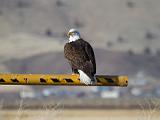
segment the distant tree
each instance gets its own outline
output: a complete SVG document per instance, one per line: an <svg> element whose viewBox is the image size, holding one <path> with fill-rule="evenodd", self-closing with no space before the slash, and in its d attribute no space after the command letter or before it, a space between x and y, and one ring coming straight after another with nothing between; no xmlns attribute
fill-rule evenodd
<svg viewBox="0 0 160 120"><path fill-rule="evenodd" d="M59 7L64 6L64 4L61 0L57 0L56 3L57 6Z"/></svg>
<svg viewBox="0 0 160 120"><path fill-rule="evenodd" d="M130 8L134 8L135 7L135 3L131 1L127 1L126 5Z"/></svg>
<svg viewBox="0 0 160 120"><path fill-rule="evenodd" d="M52 37L53 35L52 31L50 30L52 29L47 29L45 32L45 33L48 37Z"/></svg>
<svg viewBox="0 0 160 120"><path fill-rule="evenodd" d="M148 31L147 33L146 31L146 37L145 35L146 39L150 40L155 39L155 35L152 33Z"/></svg>
<svg viewBox="0 0 160 120"><path fill-rule="evenodd" d="M80 28L84 26L85 25L81 22L77 20L75 20L74 25L76 28Z"/></svg>
<svg viewBox="0 0 160 120"><path fill-rule="evenodd" d="M123 37L119 36L117 40L119 43L125 42L124 41Z"/></svg>
<svg viewBox="0 0 160 120"><path fill-rule="evenodd" d="M128 53L130 56L134 55L134 52L131 48L130 50L129 48Z"/></svg>
<svg viewBox="0 0 160 120"><path fill-rule="evenodd" d="M107 42L107 47L112 47L113 45L114 44L110 41Z"/></svg>
<svg viewBox="0 0 160 120"><path fill-rule="evenodd" d="M31 4L26 0L19 0L17 3L17 7L20 8L26 8L30 7Z"/></svg>
<svg viewBox="0 0 160 120"><path fill-rule="evenodd" d="M151 51L150 47L146 47L144 50L144 54L149 55L153 54L151 52Z"/></svg>

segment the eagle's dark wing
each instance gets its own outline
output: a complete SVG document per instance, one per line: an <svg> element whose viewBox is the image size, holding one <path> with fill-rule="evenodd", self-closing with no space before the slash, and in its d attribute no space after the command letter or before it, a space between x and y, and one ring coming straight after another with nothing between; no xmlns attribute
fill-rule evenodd
<svg viewBox="0 0 160 120"><path fill-rule="evenodd" d="M77 62L76 58L77 54L75 54L75 50L71 44L72 43L66 43L64 47L64 56L67 60L68 59L70 65L72 69L73 74L74 73L77 73L78 74L77 68L79 68Z"/></svg>
<svg viewBox="0 0 160 120"><path fill-rule="evenodd" d="M92 73L93 75L96 74L96 64L95 57L93 49L89 43L86 43L85 48L85 50L91 63L92 63L93 69Z"/></svg>

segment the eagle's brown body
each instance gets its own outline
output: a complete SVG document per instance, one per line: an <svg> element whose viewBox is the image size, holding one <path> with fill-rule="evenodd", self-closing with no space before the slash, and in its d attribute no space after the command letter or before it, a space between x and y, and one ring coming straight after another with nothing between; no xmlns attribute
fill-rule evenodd
<svg viewBox="0 0 160 120"><path fill-rule="evenodd" d="M74 73L78 73L78 70L82 70L84 72L92 79L94 75L95 73L96 75L96 65L94 53L92 48L90 44L82 39L80 39L73 42L67 43L66 44L64 47L64 54L67 59L68 59L70 64L72 68L72 70Z"/></svg>

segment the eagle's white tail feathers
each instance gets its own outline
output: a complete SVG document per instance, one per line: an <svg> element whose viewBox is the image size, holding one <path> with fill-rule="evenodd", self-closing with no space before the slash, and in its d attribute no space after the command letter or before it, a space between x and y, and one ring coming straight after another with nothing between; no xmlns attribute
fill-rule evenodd
<svg viewBox="0 0 160 120"><path fill-rule="evenodd" d="M80 75L80 79L81 83L85 83L87 85L91 85L96 84L96 80L95 75L94 78L95 80L93 80L95 81L91 80L91 78L86 75L87 74L82 71L82 70L78 70L78 71Z"/></svg>

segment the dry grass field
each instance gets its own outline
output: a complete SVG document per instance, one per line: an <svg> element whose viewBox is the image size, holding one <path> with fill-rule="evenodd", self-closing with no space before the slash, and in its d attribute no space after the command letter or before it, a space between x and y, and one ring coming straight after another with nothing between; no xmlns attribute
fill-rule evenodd
<svg viewBox="0 0 160 120"><path fill-rule="evenodd" d="M0 113L0 120L159 120L160 118L160 111L156 111L152 110L153 111L145 110L113 110L101 109L103 110L97 109L99 110L95 109L69 109L71 110L65 109L57 110L53 109L47 110L22 110L18 109L20 110L1 110Z"/></svg>

